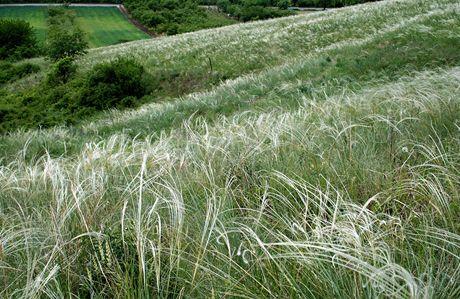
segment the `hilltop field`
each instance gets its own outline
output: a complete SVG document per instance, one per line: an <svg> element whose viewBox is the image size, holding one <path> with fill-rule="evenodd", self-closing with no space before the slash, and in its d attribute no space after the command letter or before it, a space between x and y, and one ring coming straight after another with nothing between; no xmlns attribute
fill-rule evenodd
<svg viewBox="0 0 460 299"><path fill-rule="evenodd" d="M10 298L460 298L460 3L455 0L388 0L235 25L90 49L75 60L73 78L51 82L58 66L40 56L23 61L40 66L34 73L0 85L0 298ZM101 80L107 73L122 86ZM124 95L117 98L113 89Z"/></svg>

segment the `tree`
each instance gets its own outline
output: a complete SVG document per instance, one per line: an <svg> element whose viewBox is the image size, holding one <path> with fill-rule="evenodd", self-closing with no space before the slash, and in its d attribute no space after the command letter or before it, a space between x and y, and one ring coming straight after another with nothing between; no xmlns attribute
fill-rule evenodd
<svg viewBox="0 0 460 299"><path fill-rule="evenodd" d="M88 46L84 32L78 27L74 20L74 16L71 11L63 8L49 8L48 29L48 35L46 45L46 55L52 60L56 61L63 58L69 57L73 58L80 55L85 54Z"/></svg>
<svg viewBox="0 0 460 299"><path fill-rule="evenodd" d="M84 33L78 28L74 28L70 30L61 27L57 27L49 31L47 43L46 48L48 57L55 61L67 57L75 57L86 53L86 50L88 46L87 42L86 42Z"/></svg>
<svg viewBox="0 0 460 299"><path fill-rule="evenodd" d="M27 58L32 57L37 54L37 42L31 25L27 22L22 20L8 19L0 19L0 59L9 59L7 58L16 59Z"/></svg>

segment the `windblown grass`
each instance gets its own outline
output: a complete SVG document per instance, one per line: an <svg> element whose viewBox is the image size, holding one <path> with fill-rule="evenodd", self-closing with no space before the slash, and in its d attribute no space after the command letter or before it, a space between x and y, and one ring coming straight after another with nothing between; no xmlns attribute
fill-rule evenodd
<svg viewBox="0 0 460 299"><path fill-rule="evenodd" d="M308 16L324 26L341 14L357 19L382 13L374 27L398 15L407 21L386 27L380 33L358 36L350 40L325 43L307 53L259 68L260 72L227 81L210 91L193 94L168 102L147 105L138 110L126 112L111 112L97 120L76 127L13 133L1 138L3 157L0 167L0 297L107 297L111 298L152 297L223 297L256 298L260 297L355 298L393 297L398 298L456 298L460 296L460 153L460 71L456 54L450 52L458 42L458 6L454 1L389 1ZM281 22L283 28L306 19L291 18L236 26L232 30L249 31L260 26L262 33ZM189 39L220 39L229 27L165 39L174 44ZM284 32L276 30L266 35L268 39ZM99 51L119 51L120 46ZM190 48L199 46L190 40Z"/></svg>
<svg viewBox="0 0 460 299"><path fill-rule="evenodd" d="M255 297L278 296L335 297L372 297L382 294L398 297L458 297L460 241L458 236L459 136L458 118L460 107L455 91L460 87L460 71L455 68L445 71L427 72L357 94L349 93L319 101L305 99L300 108L292 112L276 111L259 114L245 113L221 119L212 127L198 119L181 127L156 141L131 139L120 133L101 143L90 143L78 157L53 159L46 155L33 164L18 159L1 168L2 271L5 288L2 295L41 296L57 297L71 293L83 296L94 294L119 297L136 296L220 296Z"/></svg>
<svg viewBox="0 0 460 299"><path fill-rule="evenodd" d="M87 142L99 140L110 137L113 133L122 132L131 136L145 137L154 133L167 132L177 126L190 117L203 116L211 122L221 115L228 115L249 110L263 110L270 109L274 106L285 109L298 107L300 97L320 99L327 95L339 94L346 90L357 91L369 85L382 84L410 74L415 71L437 67L457 65L460 60L460 54L457 50L460 46L460 19L458 15L459 5L451 4L439 9L439 5L435 5L433 10L404 21L400 24L392 25L378 33L348 42L341 42L316 49L308 54L297 57L286 58L284 63L261 72L242 76L234 80L228 80L212 90L145 106L135 111L114 112L101 116L99 120L81 126L51 130L14 133L9 136L0 136L0 149L7 160L23 148L23 143L27 144L25 155L31 159L43 154L45 149L53 156L67 155L80 152ZM189 70L195 70L194 65L189 65ZM293 85L298 88L285 89Z"/></svg>

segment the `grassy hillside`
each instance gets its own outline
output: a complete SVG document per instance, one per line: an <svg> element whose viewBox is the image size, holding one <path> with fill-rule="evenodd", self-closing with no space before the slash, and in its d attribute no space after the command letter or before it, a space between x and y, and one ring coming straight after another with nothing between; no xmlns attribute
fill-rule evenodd
<svg viewBox="0 0 460 299"><path fill-rule="evenodd" d="M76 11L77 21L82 30L87 34L88 38L89 47L98 47L116 44L123 42L149 38L148 35L137 28L126 19L116 7L73 7L70 9ZM37 35L39 41L44 42L46 35L47 28L46 21L48 12L46 7L26 7L0 7L0 17L11 18L19 18L29 22L33 26L36 31Z"/></svg>
<svg viewBox="0 0 460 299"><path fill-rule="evenodd" d="M72 127L13 132L0 137L0 280L2 297L141 297L242 297L373 298L379 296L403 298L455 298L460 296L460 194L459 88L460 84L460 7L455 0L417 1L386 1L319 13L234 26L96 49L79 61L82 70L119 55L136 57L158 81L158 94L151 94L152 103L130 111L111 111ZM37 79L27 78L9 88L18 88Z"/></svg>

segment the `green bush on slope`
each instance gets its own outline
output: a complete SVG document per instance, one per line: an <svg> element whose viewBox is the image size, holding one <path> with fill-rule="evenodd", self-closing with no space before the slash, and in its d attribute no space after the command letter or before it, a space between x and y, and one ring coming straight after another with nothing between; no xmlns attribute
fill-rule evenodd
<svg viewBox="0 0 460 299"><path fill-rule="evenodd" d="M75 22L75 17L74 12L61 7L50 7L48 10L49 17L48 18L48 32L45 49L46 55L52 60L56 61L63 58L70 57L74 58L81 55L85 54L88 44L85 38L85 35Z"/></svg>
<svg viewBox="0 0 460 299"><path fill-rule="evenodd" d="M39 66L31 63L25 63L13 64L9 62L0 61L0 85L8 82L15 81L31 74L38 72L41 68Z"/></svg>
<svg viewBox="0 0 460 299"><path fill-rule="evenodd" d="M18 59L34 57L38 53L37 46L37 42L32 28L28 22L22 20L4 19L0 19L0 60L5 59L20 60Z"/></svg>
<svg viewBox="0 0 460 299"><path fill-rule="evenodd" d="M184 1L174 0L162 1L164 0L128 0L123 3L134 18L149 28L154 32L158 34L166 34L170 35L203 29L223 26L235 23L235 21L217 12L211 12L199 7L195 1L191 0Z"/></svg>
<svg viewBox="0 0 460 299"><path fill-rule="evenodd" d="M2 113L0 120L0 133L22 127L28 128L41 127L46 127L63 124L72 124L101 110L108 109L137 107L142 102L141 98L151 90L151 76L146 73L143 67L133 59L120 58L109 63L104 63L97 65L91 70L82 74L77 74L76 67L72 58L67 57L58 61L53 65L44 82L37 86L19 95L7 94L0 98L0 106Z"/></svg>
<svg viewBox="0 0 460 299"><path fill-rule="evenodd" d="M150 82L146 77L146 74L143 66L134 60L125 58L121 58L109 63L103 63L96 66L87 74L88 77L85 83L85 88L80 97L80 104L85 107L91 107L97 110L103 110L117 108L131 108L139 105L135 102L149 92L147 87Z"/></svg>

